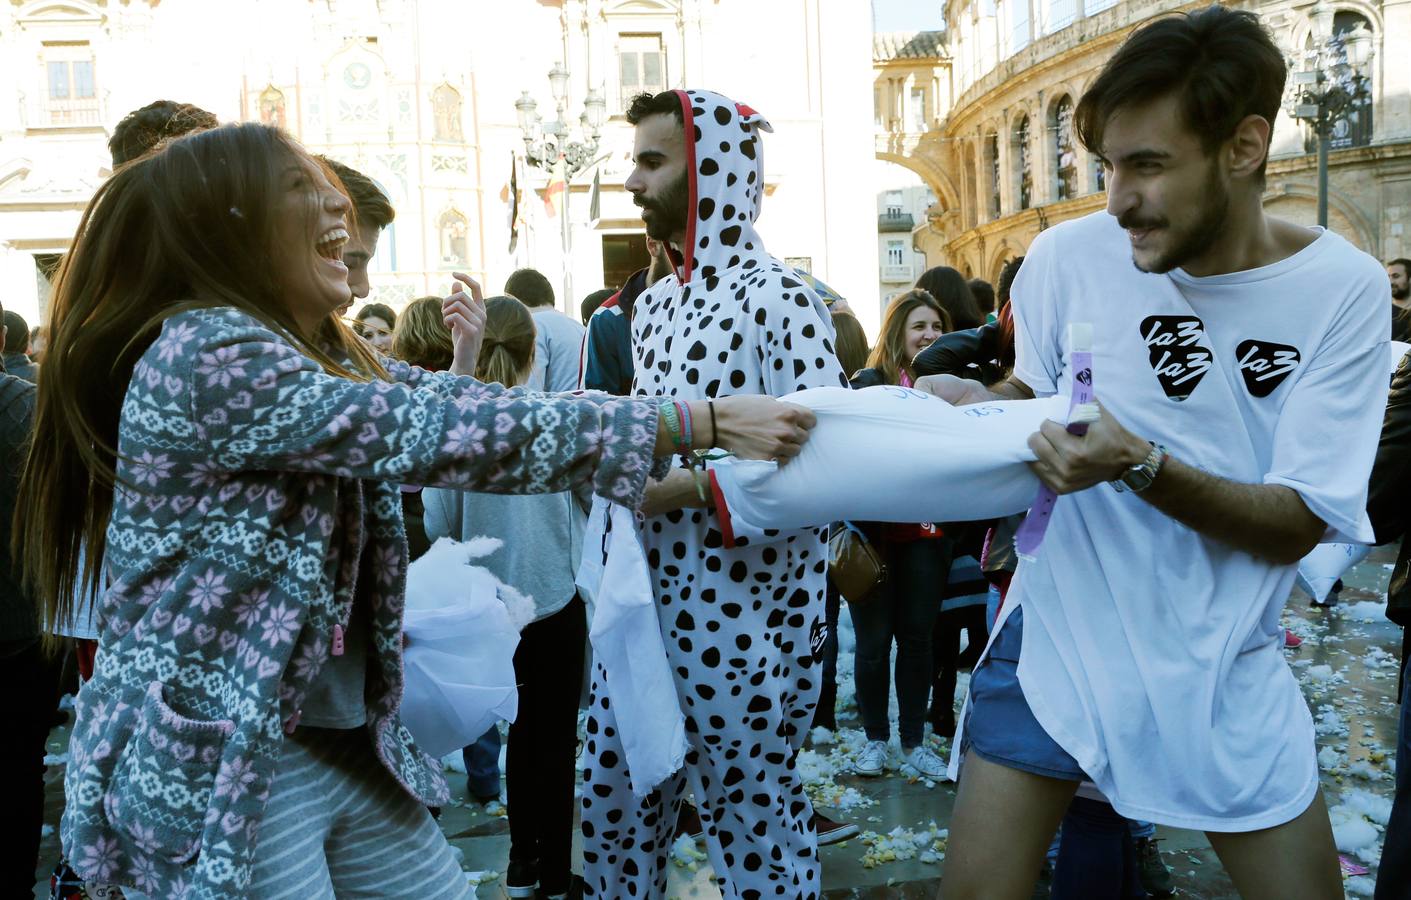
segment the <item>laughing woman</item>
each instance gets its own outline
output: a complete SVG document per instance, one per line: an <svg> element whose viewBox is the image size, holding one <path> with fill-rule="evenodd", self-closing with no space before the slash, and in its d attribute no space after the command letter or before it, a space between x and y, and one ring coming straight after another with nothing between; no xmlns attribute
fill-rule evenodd
<svg viewBox="0 0 1411 900"><path fill-rule="evenodd" d="M117 171L90 203L56 286L51 343L23 489L22 555L51 625L71 618L75 589L97 596L100 642L94 676L80 691L65 783L62 846L81 876L164 898L462 898L471 893L448 847L422 806L447 800L439 765L419 750L398 717L402 686L401 632L407 552L396 485L412 483L505 493L557 492L582 483L620 504L640 506L653 462L685 444L685 416L701 439L758 458L796 453L811 421L803 411L761 397L715 402L716 436L706 406L665 414L654 401L507 391L454 373L474 371L481 307L459 293L444 306L457 340L453 372L433 373L374 356L336 317L350 295L339 250L347 237L349 202L303 149L276 129L244 123L190 135Z"/></svg>

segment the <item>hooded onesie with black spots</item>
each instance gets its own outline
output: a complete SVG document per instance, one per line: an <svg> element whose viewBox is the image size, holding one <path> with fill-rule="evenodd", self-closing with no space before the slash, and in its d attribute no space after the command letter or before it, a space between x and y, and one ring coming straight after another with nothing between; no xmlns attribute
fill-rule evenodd
<svg viewBox="0 0 1411 900"><path fill-rule="evenodd" d="M684 717L689 748L684 768L644 799L634 797L601 666L595 669L588 721L582 816L586 896L610 899L664 897L677 807L689 787L698 802L711 860L725 898L818 898L820 874L811 808L795 763L818 701L827 551L819 530L766 533L762 540L735 539L726 515L696 508L639 520L662 632ZM754 227L764 192L761 134L771 127L758 113L721 95L703 91L677 91L682 105L691 210L675 272L638 297L632 322L636 394L694 400L743 394L782 395L807 388L847 385L834 349L831 319L823 303L791 268L768 255Z"/></svg>

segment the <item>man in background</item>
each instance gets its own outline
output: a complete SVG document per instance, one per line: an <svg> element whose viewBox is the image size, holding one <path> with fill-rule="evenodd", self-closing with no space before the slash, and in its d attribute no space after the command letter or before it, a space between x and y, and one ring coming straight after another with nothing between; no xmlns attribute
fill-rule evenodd
<svg viewBox="0 0 1411 900"><path fill-rule="evenodd" d="M38 368L27 354L30 331L27 321L14 311L5 311L3 317L5 336L3 351L4 368L7 373L33 383L37 380Z"/></svg>
<svg viewBox="0 0 1411 900"><path fill-rule="evenodd" d="M375 253L382 231L391 224L395 217L395 211L388 197L371 178L345 164L324 156L317 156L318 160L326 165L339 177L353 207L355 217L349 224L349 241L344 247L342 259L348 270L348 279L351 295L349 303L339 309L339 315L346 315L355 300L365 299L370 295L369 264Z"/></svg>
<svg viewBox="0 0 1411 900"><path fill-rule="evenodd" d="M638 295L671 273L671 263L664 250L664 243L647 236L646 243L651 260L649 266L634 273L619 291L601 305L589 320L582 358L581 387L590 390L598 390L621 396L630 395L633 376L631 333L632 310Z"/></svg>
<svg viewBox="0 0 1411 900"><path fill-rule="evenodd" d="M36 389L32 382L0 371L0 685L0 713L6 726L0 746L0 788L11 806L11 838L0 842L0 896L28 897L32 894L43 822L45 745L54 713L56 671L41 647L36 602L23 585L18 565L10 556L15 504L33 419ZM4 338L5 326L0 326L0 338Z"/></svg>
<svg viewBox="0 0 1411 900"><path fill-rule="evenodd" d="M1386 264L1386 270L1390 282L1393 308L1392 325L1392 340L1411 343L1411 260L1397 257Z"/></svg>
<svg viewBox="0 0 1411 900"><path fill-rule="evenodd" d="M556 392L572 391L578 389L578 367L585 331L583 325L556 309L553 288L543 274L531 267L514 271L505 283L504 292L529 308L536 327L536 351L533 371L526 385L530 390Z"/></svg>

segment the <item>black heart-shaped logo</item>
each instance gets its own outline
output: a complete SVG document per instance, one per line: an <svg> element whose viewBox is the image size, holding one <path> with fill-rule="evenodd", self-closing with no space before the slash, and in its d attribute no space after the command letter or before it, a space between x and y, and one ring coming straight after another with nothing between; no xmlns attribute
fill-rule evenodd
<svg viewBox="0 0 1411 900"><path fill-rule="evenodd" d="M1209 349L1199 344L1204 335L1203 322L1195 316L1149 316L1141 322L1142 338L1148 349L1150 363L1169 399L1181 402L1190 395L1213 363L1213 355Z"/></svg>
<svg viewBox="0 0 1411 900"><path fill-rule="evenodd" d="M1251 395L1259 399L1270 395L1298 366L1301 360L1300 352L1296 347L1276 343L1252 340L1245 340L1236 347L1237 366Z"/></svg>

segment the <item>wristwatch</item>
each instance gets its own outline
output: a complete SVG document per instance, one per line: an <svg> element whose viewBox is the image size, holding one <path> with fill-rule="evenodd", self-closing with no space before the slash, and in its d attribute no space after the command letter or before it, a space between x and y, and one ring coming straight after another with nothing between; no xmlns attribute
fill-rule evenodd
<svg viewBox="0 0 1411 900"><path fill-rule="evenodd" d="M1147 489L1154 481L1169 456L1169 452L1165 446L1155 442L1149 442L1152 449L1141 463L1131 466L1120 476L1110 482L1116 491L1121 492L1128 490L1134 493L1139 493Z"/></svg>

